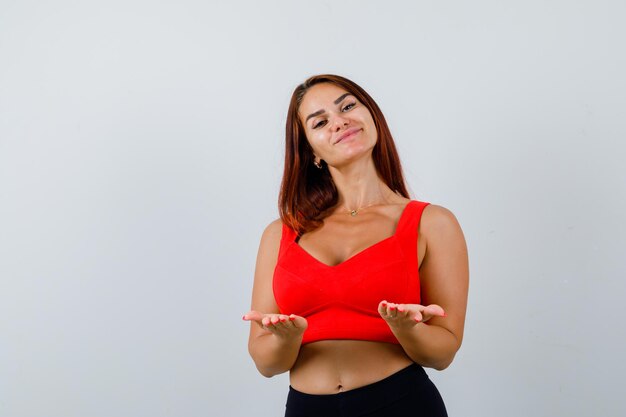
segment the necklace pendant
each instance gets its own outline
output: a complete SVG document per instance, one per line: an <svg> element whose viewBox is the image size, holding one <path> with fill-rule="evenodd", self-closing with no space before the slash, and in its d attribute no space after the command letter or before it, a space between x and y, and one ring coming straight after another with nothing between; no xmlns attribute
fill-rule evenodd
<svg viewBox="0 0 626 417"><path fill-rule="evenodd" d="M355 216L358 214L358 210L351 210L350 214L354 217Z"/></svg>

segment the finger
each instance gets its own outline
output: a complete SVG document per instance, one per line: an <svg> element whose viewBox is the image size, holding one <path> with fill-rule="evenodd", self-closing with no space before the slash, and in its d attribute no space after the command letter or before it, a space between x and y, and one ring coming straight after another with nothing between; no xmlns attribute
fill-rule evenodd
<svg viewBox="0 0 626 417"><path fill-rule="evenodd" d="M304 317L293 314L292 313L289 317L289 321L293 327L293 328L298 329L306 329L308 326L308 322Z"/></svg>
<svg viewBox="0 0 626 417"><path fill-rule="evenodd" d="M264 321L262 320L267 319L267 315L264 314L257 311L251 310L251 311L247 313L243 316L243 320L250 321L255 323L260 327L263 329L268 330L266 325L268 322L268 320Z"/></svg>
<svg viewBox="0 0 626 417"><path fill-rule="evenodd" d="M280 320L280 316L275 316L270 319L270 326L268 330L269 330L273 333L279 335L283 335L287 333L287 330L284 325L284 322Z"/></svg>
<svg viewBox="0 0 626 417"><path fill-rule="evenodd" d="M400 318L406 318L409 312L407 306L403 304L398 304L396 309L397 311L397 317Z"/></svg>
<svg viewBox="0 0 626 417"><path fill-rule="evenodd" d="M392 318L395 318L397 315L397 304L391 303L389 303L388 306L388 316Z"/></svg>
<svg viewBox="0 0 626 417"><path fill-rule="evenodd" d="M281 317L280 327L284 330L287 331L291 331L295 329L296 328L292 320L291 321L288 315L284 321Z"/></svg>
<svg viewBox="0 0 626 417"><path fill-rule="evenodd" d="M289 321L288 316L284 315L279 315L278 317L278 321L275 325L276 328L281 330L284 331L288 330L291 327L293 327Z"/></svg>
<svg viewBox="0 0 626 417"><path fill-rule="evenodd" d="M386 301L384 301L379 304L379 311L381 316L386 320L390 318L391 318L391 314L392 312L391 307L393 304Z"/></svg>
<svg viewBox="0 0 626 417"><path fill-rule="evenodd" d="M291 320L291 316L281 315L278 322L274 326L277 332L284 336L292 332L296 329L294 322L296 320Z"/></svg>
<svg viewBox="0 0 626 417"><path fill-rule="evenodd" d="M387 312L387 302L388 301L384 300L380 302L378 306L378 311L381 316L386 316Z"/></svg>
<svg viewBox="0 0 626 417"><path fill-rule="evenodd" d="M431 304L421 309L421 312L423 316L423 320L421 321L427 321L434 317L445 317L445 313L443 309L439 306L435 304Z"/></svg>
<svg viewBox="0 0 626 417"><path fill-rule="evenodd" d="M434 304L432 304L425 307L424 312L425 313L430 315L433 316L445 317L446 315L444 310L441 306Z"/></svg>
<svg viewBox="0 0 626 417"><path fill-rule="evenodd" d="M422 313L418 310L417 309L414 313L413 318L418 323L423 321L423 317Z"/></svg>
<svg viewBox="0 0 626 417"><path fill-rule="evenodd" d="M275 314L270 314L266 316L267 320L267 324L265 326L267 329L273 333L281 333L283 330L279 316L281 315Z"/></svg>
<svg viewBox="0 0 626 417"><path fill-rule="evenodd" d="M295 328L303 329L307 329L308 324L307 320L303 317L295 315L296 314L291 314L289 317L290 322L292 323Z"/></svg>
<svg viewBox="0 0 626 417"><path fill-rule="evenodd" d="M250 321L260 321L263 317L263 315L257 311L252 310L242 316L243 320Z"/></svg>

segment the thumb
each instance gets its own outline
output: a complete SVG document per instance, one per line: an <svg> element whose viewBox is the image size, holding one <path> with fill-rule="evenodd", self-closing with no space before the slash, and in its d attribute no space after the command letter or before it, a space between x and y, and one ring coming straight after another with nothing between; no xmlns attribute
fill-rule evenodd
<svg viewBox="0 0 626 417"><path fill-rule="evenodd" d="M242 319L248 321L261 321L264 315L257 311L253 310L252 310L247 313L243 315Z"/></svg>
<svg viewBox="0 0 626 417"><path fill-rule="evenodd" d="M432 317L438 316L440 317L444 317L446 316L445 312L442 307L436 304L431 304L427 306L423 309L423 314Z"/></svg>

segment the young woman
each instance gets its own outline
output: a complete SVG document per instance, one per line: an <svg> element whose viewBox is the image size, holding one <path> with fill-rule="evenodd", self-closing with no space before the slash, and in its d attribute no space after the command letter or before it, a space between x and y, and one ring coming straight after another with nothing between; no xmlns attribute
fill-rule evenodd
<svg viewBox="0 0 626 417"><path fill-rule="evenodd" d="M460 227L454 215L445 208L409 198L396 148L382 112L372 98L353 81L334 75L317 75L295 88L287 115L285 165L279 200L280 218L269 224L262 235L256 265L251 309L243 318L250 321L249 351L259 371L267 377L290 371L290 384L285 416L388 416L395 412L408 412L431 417L446 416L444 402L422 367L430 367L441 371L450 365L462 342L468 290L468 264L466 244Z"/></svg>

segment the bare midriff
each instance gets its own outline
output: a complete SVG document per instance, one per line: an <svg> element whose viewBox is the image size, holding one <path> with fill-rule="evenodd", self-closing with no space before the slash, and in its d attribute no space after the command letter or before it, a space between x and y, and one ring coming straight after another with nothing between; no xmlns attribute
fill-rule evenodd
<svg viewBox="0 0 626 417"><path fill-rule="evenodd" d="M298 358L290 372L290 385L298 391L310 394L334 394L358 388L381 380L410 365L412 361L406 354L400 345L390 343L352 340L324 340L303 345L300 350Z"/></svg>

